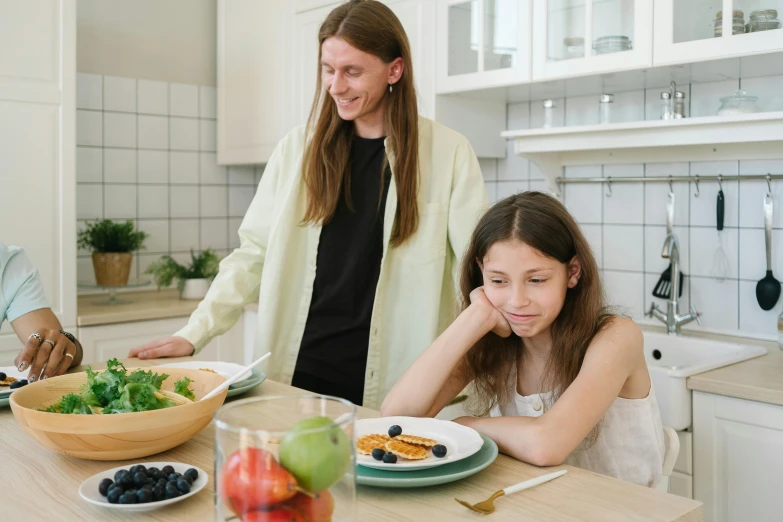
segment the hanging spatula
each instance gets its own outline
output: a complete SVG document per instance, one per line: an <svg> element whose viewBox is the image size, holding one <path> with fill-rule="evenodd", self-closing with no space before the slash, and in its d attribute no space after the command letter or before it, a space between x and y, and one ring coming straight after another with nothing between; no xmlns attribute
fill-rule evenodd
<svg viewBox="0 0 783 522"><path fill-rule="evenodd" d="M652 292L653 296L662 299L669 299L671 296L671 278L672 266L671 262L661 275ZM666 211L667 221L666 225L667 235L672 233L673 228L674 206L675 199L674 192L669 191ZM679 273L678 296L682 296L683 284L684 275L681 271Z"/></svg>

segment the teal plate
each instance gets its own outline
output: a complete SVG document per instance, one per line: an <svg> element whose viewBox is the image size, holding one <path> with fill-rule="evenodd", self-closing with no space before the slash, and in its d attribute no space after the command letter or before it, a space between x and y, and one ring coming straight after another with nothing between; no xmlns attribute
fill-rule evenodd
<svg viewBox="0 0 783 522"><path fill-rule="evenodd" d="M227 397L233 397L244 393L263 382L266 377L262 371L255 369L253 369L249 378L235 384L230 385Z"/></svg>
<svg viewBox="0 0 783 522"><path fill-rule="evenodd" d="M468 477L484 469L494 462L498 454L498 448L495 442L485 435L481 435L484 443L481 449L473 455L459 461L436 467L413 471L385 471L357 465L356 479L358 484L370 486L393 488L407 488L437 485L455 481Z"/></svg>
<svg viewBox="0 0 783 522"><path fill-rule="evenodd" d="M4 407L9 406L10 402L10 393L8 394L3 394L0 398L0 407Z"/></svg>

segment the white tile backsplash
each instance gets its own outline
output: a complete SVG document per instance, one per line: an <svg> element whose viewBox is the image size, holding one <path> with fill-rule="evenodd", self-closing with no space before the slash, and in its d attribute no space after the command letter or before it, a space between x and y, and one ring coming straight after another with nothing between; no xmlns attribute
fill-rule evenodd
<svg viewBox="0 0 783 522"><path fill-rule="evenodd" d="M737 330L739 325L738 318L738 305L739 301L738 290L739 281L728 279L721 282L712 278L698 277L690 277L690 299L696 309L701 315L703 326L721 330Z"/></svg>
<svg viewBox="0 0 783 522"><path fill-rule="evenodd" d="M76 154L76 174L77 182L95 182L99 183L103 181L103 152L101 148L91 147L77 147Z"/></svg>
<svg viewBox="0 0 783 522"><path fill-rule="evenodd" d="M169 114L173 116L199 117L199 87L195 85L191 85L175 83L169 84Z"/></svg>
<svg viewBox="0 0 783 522"><path fill-rule="evenodd" d="M612 192L611 196L603 195L603 217L604 223L617 224L638 224L640 225L644 223L644 187L638 183L617 183L612 186Z"/></svg>
<svg viewBox="0 0 783 522"><path fill-rule="evenodd" d="M103 110L102 81L102 76L93 74L81 73L77 73L77 96L76 103L77 109L88 109Z"/></svg>
<svg viewBox="0 0 783 522"><path fill-rule="evenodd" d="M264 166L244 166L233 168L230 176L226 167L216 164L216 88L141 79L110 77L79 73L77 77L77 140L76 163L77 189L77 227L81 230L88 219L134 220L138 229L149 232L145 250L135 254L131 277L152 278L143 271L164 254L170 254L181 263L190 262L190 251L212 246L222 258L239 245L237 231L245 210L252 200ZM79 281L94 282L94 272L88 251L77 252L77 269Z"/></svg>
<svg viewBox="0 0 783 522"><path fill-rule="evenodd" d="M589 96L573 97L568 98L566 109L565 126L588 125L599 124L599 97L595 95Z"/></svg>
<svg viewBox="0 0 783 522"><path fill-rule="evenodd" d="M168 117L147 115L140 114L138 117L139 135L139 149L154 149L165 150L169 149L169 136Z"/></svg>
<svg viewBox="0 0 783 522"><path fill-rule="evenodd" d="M564 192L565 198L565 205L577 221L581 224L585 224L589 223L598 224L602 223L602 199L603 189L602 185L596 184L570 184L565 186Z"/></svg>
<svg viewBox="0 0 783 522"><path fill-rule="evenodd" d="M691 85L691 101L690 105L691 117L716 115L720 106L720 98L731 95L731 93L739 88L739 79L716 82L705 83L699 84L695 83Z"/></svg>
<svg viewBox="0 0 783 522"><path fill-rule="evenodd" d="M529 189L529 181L497 181L497 199L503 199L507 197Z"/></svg>
<svg viewBox="0 0 783 522"><path fill-rule="evenodd" d="M493 202L497 200L497 190L496 192L497 183L493 182L485 182L485 189L487 193L488 201Z"/></svg>
<svg viewBox="0 0 783 522"><path fill-rule="evenodd" d="M104 148L104 183L124 183L129 184L136 183L137 179L136 177L137 167L136 163L137 157L137 151L133 149L124 149Z"/></svg>
<svg viewBox="0 0 783 522"><path fill-rule="evenodd" d="M609 270L603 270L603 278L608 304L614 307L619 308L619 312L630 316L635 319L639 319L643 317L644 313L644 303L643 299L644 285L644 276L642 273L626 272L621 272Z"/></svg>
<svg viewBox="0 0 783 522"><path fill-rule="evenodd" d="M148 80L138 80L138 114L168 115L168 84L164 82Z"/></svg>
<svg viewBox="0 0 783 522"><path fill-rule="evenodd" d="M752 229L742 227L739 231L739 278L744 280L757 281L763 278L766 273L766 259L765 232L763 228ZM772 230L771 252L772 270L774 275L780 280L783 273L783 230Z"/></svg>
<svg viewBox="0 0 783 522"><path fill-rule="evenodd" d="M713 275L718 241L717 230L713 228L690 227L690 274L696 276L709 277ZM721 246L729 261L729 278L738 279L739 239L738 228L724 228L720 235Z"/></svg>
<svg viewBox="0 0 783 522"><path fill-rule="evenodd" d="M107 147L116 147L135 148L137 145L136 136L137 138L136 114L130 114L103 112L103 118L104 130L103 145Z"/></svg>
<svg viewBox="0 0 783 522"><path fill-rule="evenodd" d="M107 76L103 76L103 111L116 111L134 113L138 111L136 106L137 96L136 79Z"/></svg>
<svg viewBox="0 0 783 522"><path fill-rule="evenodd" d="M642 272L644 268L644 255L643 226L603 225L603 265L605 269Z"/></svg>
<svg viewBox="0 0 783 522"><path fill-rule="evenodd" d="M602 258L603 246L602 235L603 233L601 225L581 224L582 231L590 246L597 263L599 267L603 267L603 262Z"/></svg>
<svg viewBox="0 0 783 522"><path fill-rule="evenodd" d="M485 181L490 180L496 180L497 178L498 165L499 161L495 159L487 158L479 158L479 164L483 177Z"/></svg>
<svg viewBox="0 0 783 522"><path fill-rule="evenodd" d="M169 168L169 155L168 151L149 150L138 150L137 165L138 163L138 183L168 184L169 180L168 170Z"/></svg>
<svg viewBox="0 0 783 522"><path fill-rule="evenodd" d="M169 119L170 129L170 148L173 150L178 150L199 151L199 120L183 118L177 118L173 117Z"/></svg>
<svg viewBox="0 0 783 522"><path fill-rule="evenodd" d="M783 111L783 74L776 76L771 76L755 78L747 78L742 80L742 89L748 92L749 95L758 96L757 105L760 111Z"/></svg>

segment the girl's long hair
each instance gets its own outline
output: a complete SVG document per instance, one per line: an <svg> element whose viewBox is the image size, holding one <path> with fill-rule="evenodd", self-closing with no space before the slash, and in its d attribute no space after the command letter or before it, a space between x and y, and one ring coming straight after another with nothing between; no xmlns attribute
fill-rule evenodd
<svg viewBox="0 0 783 522"><path fill-rule="evenodd" d="M332 11L320 27L318 40L319 48L316 92L307 126L309 141L304 153L302 171L307 191L307 206L303 222L325 224L333 217L339 199L344 191L350 207L350 152L354 129L354 122L341 119L335 103L323 88L321 77L321 46L328 37L339 37L358 50L374 55L387 64L399 57L403 62L403 73L391 92L385 92L384 124L389 144L395 154L395 163L392 168L398 197L398 204L391 239L392 245L400 245L416 231L419 218L417 198L419 180L418 113L410 46L402 25L394 13L383 3L373 0L352 0L339 6Z"/></svg>
<svg viewBox="0 0 783 522"><path fill-rule="evenodd" d="M542 380L542 390L553 390L553 401L574 381L580 370L587 349L596 334L604 328L613 316L606 307L598 267L588 242L574 219L559 200L540 192L524 192L507 198L497 203L483 215L473 233L462 264L460 285L463 311L470 303L470 292L484 284L482 272L476 260L483 260L491 246L499 242L520 241L561 263L567 264L576 256L581 264L581 275L576 287L568 289L562 310L551 325L552 347ZM524 348L521 339L514 334L504 339L491 331L475 345L466 356L462 369L472 381L475 392L471 405L476 415L485 416L496 404L507 404L517 386L510 387L510 381L516 383L516 369Z"/></svg>

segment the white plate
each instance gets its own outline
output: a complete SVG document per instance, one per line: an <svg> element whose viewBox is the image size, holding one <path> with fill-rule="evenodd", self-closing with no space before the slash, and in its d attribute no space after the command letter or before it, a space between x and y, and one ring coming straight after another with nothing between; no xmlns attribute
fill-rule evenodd
<svg viewBox="0 0 783 522"><path fill-rule="evenodd" d="M112 509L117 509L129 511L146 511L184 500L197 493L207 485L208 479L206 472L195 466L177 462L138 462L132 464L128 464L98 473L84 481L79 488L79 494L83 499L92 504ZM146 467L156 467L160 469L167 465L171 465L176 472L183 473L190 468L198 470L198 479L192 484L190 492L175 498L140 504L112 504L103 496L99 492L98 487L102 479L108 478L113 480L116 472L122 469L128 469L137 464L142 464Z"/></svg>
<svg viewBox="0 0 783 522"><path fill-rule="evenodd" d="M430 449L428 458L420 460L408 460L400 457L394 465L375 460L371 455L356 454L357 464L367 467L389 471L410 471L435 467L461 460L474 454L480 450L484 443L480 435L474 429L448 421L444 421L432 418L396 417L383 417L385 418L363 419L356 421L356 438L370 434L388 434L389 428L393 425L399 425L402 429L402 433L433 439L447 448L447 455L442 458L434 457Z"/></svg>
<svg viewBox="0 0 783 522"><path fill-rule="evenodd" d="M4 373L10 377L14 377L19 380L28 378L29 369L24 372L19 372L17 368L13 366L9 366L7 367L0 367L0 372ZM16 389L11 389L10 386L0 386L0 397L6 397L10 395Z"/></svg>
<svg viewBox="0 0 783 522"><path fill-rule="evenodd" d="M187 362L169 363L156 366L156 368L168 368L197 369L206 368L212 370L228 379L242 370L244 366L234 363L218 361L185 361ZM236 380L234 384L241 382L247 379L251 376L252 370L248 370L237 382Z"/></svg>

